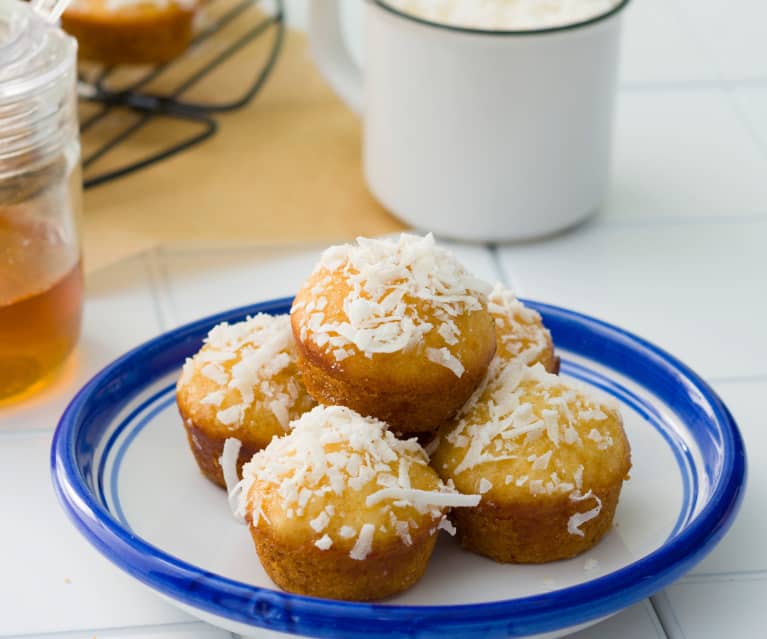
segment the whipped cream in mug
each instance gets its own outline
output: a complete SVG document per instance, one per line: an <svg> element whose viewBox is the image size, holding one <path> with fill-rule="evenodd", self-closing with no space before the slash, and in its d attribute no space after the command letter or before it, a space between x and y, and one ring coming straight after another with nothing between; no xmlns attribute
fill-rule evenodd
<svg viewBox="0 0 767 639"><path fill-rule="evenodd" d="M563 26L584 21L606 13L620 4L621 0L383 0L385 4L406 14L432 22L458 27L486 30L533 30Z"/></svg>

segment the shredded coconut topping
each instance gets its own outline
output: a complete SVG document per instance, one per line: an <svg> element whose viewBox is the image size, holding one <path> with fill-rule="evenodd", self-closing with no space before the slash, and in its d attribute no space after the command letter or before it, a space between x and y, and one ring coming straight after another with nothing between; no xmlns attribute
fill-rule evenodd
<svg viewBox="0 0 767 639"><path fill-rule="evenodd" d="M583 465L572 470L572 464L561 463L559 449L566 447L578 449L588 445L601 451L614 445L612 437L591 426L607 419L607 412L619 417L617 403L595 397L587 388L546 372L542 365L526 366L519 361L505 365L496 358L491 365L484 383L463 410L459 422L443 439L455 450L454 474L458 475L483 464L523 458L529 464L524 468L528 474L518 476L506 475L505 484L526 485L531 494L566 494L582 489ZM484 493L492 489L492 484L480 482L478 492ZM585 421L584 416L590 417L591 421Z"/></svg>
<svg viewBox="0 0 767 639"><path fill-rule="evenodd" d="M550 332L543 326L541 316L535 311L528 308L516 298L515 294L498 282L488 297L488 310L493 317L496 324L496 333L499 339L497 356L507 359L514 359L526 364L532 364L538 361L546 352L551 343Z"/></svg>
<svg viewBox="0 0 767 639"><path fill-rule="evenodd" d="M571 515L568 521L568 530L569 534L584 537L584 532L579 528L585 523L597 517L601 511L602 505L601 499L595 495L589 490L585 495L581 495L577 490L570 494L570 500L576 502L583 501L589 499L595 500L596 504L593 508L585 512L579 512Z"/></svg>
<svg viewBox="0 0 767 639"><path fill-rule="evenodd" d="M371 552L375 532L375 528L373 524L367 523L362 526L356 542L349 554L352 559L357 560L364 560Z"/></svg>
<svg viewBox="0 0 767 639"><path fill-rule="evenodd" d="M240 522L244 522L244 519L236 514L237 506L239 499L239 494L237 468L238 459L242 444L237 438L227 438L224 443L222 454L219 459L223 474L230 508L235 516Z"/></svg>
<svg viewBox="0 0 767 639"><path fill-rule="evenodd" d="M341 322L326 319L327 307L312 303L294 305L292 313L299 312L301 338L306 339L310 334L316 345L331 352L339 362L349 356L350 346L368 357L407 350L421 343L426 335L444 346L429 349L426 355L429 360L448 368L460 378L465 368L450 348L458 342L460 331L454 319L466 313L483 309L490 286L470 275L449 251L437 246L431 233L423 237L403 233L397 242L382 240L358 238L356 245L334 246L325 251L314 273L320 280L311 290L312 295L320 295L331 279L329 274L340 272L350 287L343 301Z"/></svg>
<svg viewBox="0 0 767 639"><path fill-rule="evenodd" d="M451 484L445 485L434 476L435 490L423 490L412 486L412 468L417 465L428 468L426 454L415 439L399 440L378 420L362 416L347 408L318 406L291 424L293 429L288 435L275 439L243 467L243 478L238 486L240 497L238 513L257 525L264 512L265 495L269 495L289 519L313 513L332 495L357 503L363 497L368 513L355 509L354 517L369 515L380 523L376 513L388 513L388 520L378 528L381 533L393 532L409 545L411 537L407 522L415 512L434 520L441 520L447 507L474 506L479 502L479 495L464 495L457 493ZM318 548L329 547L326 537L334 544L357 537L349 555L354 559L364 559L372 549L378 532L374 523L365 522L358 531L346 524L348 514L330 504L307 522L316 536L315 544ZM353 497L361 491L360 498Z"/></svg>
<svg viewBox="0 0 767 639"><path fill-rule="evenodd" d="M260 314L235 324L222 323L216 326L209 332L202 350L185 363L184 371L178 383L180 389L191 382L195 370L220 387L208 393L201 401L201 405L211 405L217 408L216 417L219 422L233 430L243 425L247 411L251 406L271 412L284 430L288 429L291 416L297 416L300 412L298 404L302 404L307 408L311 405L308 396L296 380L291 378L287 383L275 381L276 376L295 364L295 347L288 315L274 316L266 314ZM226 407L226 397L233 392L236 399Z"/></svg>

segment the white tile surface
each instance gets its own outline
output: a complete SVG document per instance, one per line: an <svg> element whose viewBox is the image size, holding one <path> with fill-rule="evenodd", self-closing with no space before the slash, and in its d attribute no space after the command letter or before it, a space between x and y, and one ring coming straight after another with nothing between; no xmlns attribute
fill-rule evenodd
<svg viewBox="0 0 767 639"><path fill-rule="evenodd" d="M701 81L714 80L717 76L717 70L711 63L708 51L703 48L697 38L689 21L673 0L634 0L625 11L621 57L621 84L625 86L639 84Z"/></svg>
<svg viewBox="0 0 767 639"><path fill-rule="evenodd" d="M753 134L762 146L763 150L767 153L767 85L761 88L755 87L740 87L733 90L736 103L745 122Z"/></svg>
<svg viewBox="0 0 767 639"><path fill-rule="evenodd" d="M52 382L44 391L22 403L0 408L0 436L11 431L51 430L77 389L108 363L128 350L157 334L161 328L157 315L154 297L144 256L139 256L109 267L89 276L86 281L86 299L81 336L78 346Z"/></svg>
<svg viewBox="0 0 767 639"><path fill-rule="evenodd" d="M598 624L570 636L570 639L615 639L619 637L623 639L665 639L666 636L648 599L610 618Z"/></svg>
<svg viewBox="0 0 767 639"><path fill-rule="evenodd" d="M49 459L50 435L21 435L16 437L4 437L0 443L0 509L3 518L0 528L0 562L4 577L0 581L0 635L25 634L37 635L48 632L185 622L189 617L167 604L111 564L89 545L66 517L55 496L51 484Z"/></svg>
<svg viewBox="0 0 767 639"><path fill-rule="evenodd" d="M731 97L723 90L705 90L623 91L619 97L612 186L602 210L605 220L637 219L646 220L674 217L731 217L749 215L767 215L767 156L738 114Z"/></svg>
<svg viewBox="0 0 767 639"><path fill-rule="evenodd" d="M765 293L767 220L739 223L721 222L665 224L608 225L592 223L560 237L538 243L507 247L500 250L500 257L512 284L521 295L586 312L631 330L665 348L708 378L719 378L767 374L767 339L763 319L767 312L767 297Z"/></svg>
<svg viewBox="0 0 767 639"><path fill-rule="evenodd" d="M698 39L711 55L721 76L729 81L753 78L767 78L767 38L765 38L765 24L767 24L767 3L761 0L676 0L686 14L686 18L696 31Z"/></svg>
<svg viewBox="0 0 767 639"><path fill-rule="evenodd" d="M244 248L186 252L169 249L158 252L158 260L162 274L162 286L167 302L168 325L181 324L207 315L239 306L292 295L311 271L322 250L318 249L273 250Z"/></svg>
<svg viewBox="0 0 767 639"><path fill-rule="evenodd" d="M85 629L72 632L65 632L38 634L34 635L35 639L144 639L232 639L231 633L215 628L201 622L190 622L170 625L112 629ZM7 636L3 635L5 639L29 639L29 635Z"/></svg>
<svg viewBox="0 0 767 639"><path fill-rule="evenodd" d="M765 425L764 399L767 395L767 376L762 380L720 383L715 384L715 388L729 408L738 424L745 440L748 469L747 487L739 515L728 533L717 548L700 564L692 571L691 576L717 574L727 578L737 578L761 570L767 579L767 554L764 543L764 536L767 531L767 433Z"/></svg>
<svg viewBox="0 0 767 639"><path fill-rule="evenodd" d="M728 636L737 639L760 639L764 637L767 626L767 608L764 604L767 590L767 577L762 577L738 581L722 580L677 583L666 590L668 605L657 609L670 639L721 639Z"/></svg>

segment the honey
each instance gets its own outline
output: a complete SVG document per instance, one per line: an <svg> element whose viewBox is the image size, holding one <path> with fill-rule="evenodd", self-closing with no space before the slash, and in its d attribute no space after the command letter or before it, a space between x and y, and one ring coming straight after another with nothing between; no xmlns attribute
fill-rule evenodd
<svg viewBox="0 0 767 639"><path fill-rule="evenodd" d="M80 263L79 224L82 194L79 134L76 112L76 42L38 14L29 3L0 1L0 407L11 401L20 401L44 386L74 347L79 335L83 297L83 278Z"/></svg>
<svg viewBox="0 0 767 639"><path fill-rule="evenodd" d="M79 335L83 294L83 278L79 255L58 229L45 222L16 222L13 216L0 209L0 401L21 393L45 377L60 365L74 346Z"/></svg>

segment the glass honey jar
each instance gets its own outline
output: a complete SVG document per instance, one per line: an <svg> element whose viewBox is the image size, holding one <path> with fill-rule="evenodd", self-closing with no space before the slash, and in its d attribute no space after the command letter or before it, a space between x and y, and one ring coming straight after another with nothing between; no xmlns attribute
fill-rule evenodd
<svg viewBox="0 0 767 639"><path fill-rule="evenodd" d="M0 0L0 404L26 395L41 386L62 363L75 346L79 335L83 301L83 281L79 230L82 194L79 136L76 109L76 44L74 40L36 15L29 4L14 0Z"/></svg>

